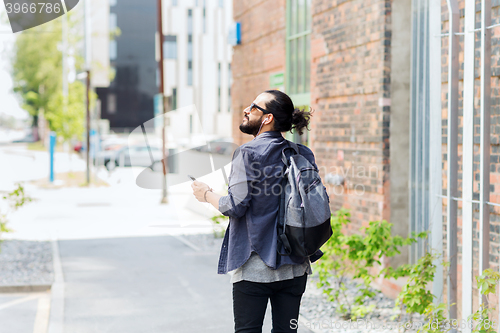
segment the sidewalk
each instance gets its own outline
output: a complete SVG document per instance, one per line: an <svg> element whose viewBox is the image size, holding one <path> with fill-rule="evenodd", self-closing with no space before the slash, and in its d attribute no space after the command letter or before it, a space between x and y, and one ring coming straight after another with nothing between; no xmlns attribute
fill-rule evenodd
<svg viewBox="0 0 500 333"><path fill-rule="evenodd" d="M0 320L8 333L26 333L131 332L170 332L189 333L199 331L220 333L233 332L232 302L230 277L216 274L220 243L208 250L201 242L192 242L180 235L211 234L213 229L212 223L207 217L214 213L206 204L197 202L192 195L189 181L169 188L169 205L160 205L160 190L147 190L136 187L133 168L118 169L112 173L102 170L99 176L110 183L109 187L42 189L25 182L26 193L37 200L10 216L9 226L14 232L1 235L5 239L54 241L55 279L51 292L0 294ZM30 168L25 159L30 159L32 168L39 168L34 174L43 174L47 169L41 152L24 152L12 147L0 148L0 155L9 156L9 164L0 168L15 174L16 164L22 165L22 176ZM223 184L222 172L199 178L218 190L216 184ZM9 181L1 184L0 191L17 181L25 181L35 178L30 173L28 178L9 177ZM269 332L272 326L269 313L263 330ZM74 160L73 168L80 168L78 160ZM299 330L300 333L311 333L306 330Z"/></svg>

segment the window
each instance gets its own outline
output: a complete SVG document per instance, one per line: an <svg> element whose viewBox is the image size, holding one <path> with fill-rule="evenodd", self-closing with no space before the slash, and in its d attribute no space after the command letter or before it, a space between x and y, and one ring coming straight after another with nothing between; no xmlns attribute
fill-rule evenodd
<svg viewBox="0 0 500 333"><path fill-rule="evenodd" d="M173 88L172 93L172 110L176 110L177 108L177 88Z"/></svg>
<svg viewBox="0 0 500 333"><path fill-rule="evenodd" d="M219 0L219 7L222 8L224 7L224 0Z"/></svg>
<svg viewBox="0 0 500 333"><path fill-rule="evenodd" d="M192 35L188 35L187 53L187 59L189 60L193 60L193 46Z"/></svg>
<svg viewBox="0 0 500 333"><path fill-rule="evenodd" d="M164 59L176 59L177 57L177 36L169 35L164 37Z"/></svg>
<svg viewBox="0 0 500 333"><path fill-rule="evenodd" d="M228 112L231 112L231 103L232 105L231 98L231 94L232 78L232 74L231 63L229 63L228 66Z"/></svg>
<svg viewBox="0 0 500 333"><path fill-rule="evenodd" d="M178 2L177 4L177 0L172 0L172 6L177 6Z"/></svg>
<svg viewBox="0 0 500 333"><path fill-rule="evenodd" d="M206 33L206 9L204 6L203 11L203 33Z"/></svg>
<svg viewBox="0 0 500 333"><path fill-rule="evenodd" d="M117 17L116 13L110 13L109 16L109 30L112 32L116 30L117 26Z"/></svg>
<svg viewBox="0 0 500 333"><path fill-rule="evenodd" d="M218 112L221 112L221 63L218 63Z"/></svg>
<svg viewBox="0 0 500 333"><path fill-rule="evenodd" d="M188 86L192 86L193 84L193 73L192 64L192 60L188 60L187 78L187 84Z"/></svg>
<svg viewBox="0 0 500 333"><path fill-rule="evenodd" d="M117 2L117 0L109 0L109 6L111 7L116 6Z"/></svg>
<svg viewBox="0 0 500 333"><path fill-rule="evenodd" d="M110 114L115 114L116 112L116 94L108 94L107 103L107 113Z"/></svg>
<svg viewBox="0 0 500 333"><path fill-rule="evenodd" d="M287 77L286 87L287 91L292 98L294 104L303 105L308 105L310 102L310 45L311 23L311 0L289 0L287 3L287 36L286 40L287 48Z"/></svg>
<svg viewBox="0 0 500 333"><path fill-rule="evenodd" d="M110 60L116 60L117 56L117 44L116 40L110 40L109 47L109 56Z"/></svg>
<svg viewBox="0 0 500 333"><path fill-rule="evenodd" d="M188 9L187 27L188 33L188 34L192 34L193 32L193 16L192 9Z"/></svg>

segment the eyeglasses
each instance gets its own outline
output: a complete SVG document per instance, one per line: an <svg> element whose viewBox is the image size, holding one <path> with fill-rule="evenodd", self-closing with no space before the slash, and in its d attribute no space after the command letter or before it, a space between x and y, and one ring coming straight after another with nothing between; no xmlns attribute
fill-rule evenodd
<svg viewBox="0 0 500 333"><path fill-rule="evenodd" d="M258 109L264 113L266 114L271 113L266 110L260 107L254 103L253 102L250 106L249 112L252 112L252 110L254 107Z"/></svg>

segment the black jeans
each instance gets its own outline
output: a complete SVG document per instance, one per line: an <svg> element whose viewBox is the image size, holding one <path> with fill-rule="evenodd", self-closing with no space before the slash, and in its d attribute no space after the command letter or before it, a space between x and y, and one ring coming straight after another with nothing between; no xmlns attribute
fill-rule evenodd
<svg viewBox="0 0 500 333"><path fill-rule="evenodd" d="M288 280L266 283L261 283L245 281L240 281L233 284L233 308L236 333L261 333L265 313L269 299L271 300L272 312L272 318L273 328L271 333L297 332L299 310L301 298L306 288L307 274Z"/></svg>

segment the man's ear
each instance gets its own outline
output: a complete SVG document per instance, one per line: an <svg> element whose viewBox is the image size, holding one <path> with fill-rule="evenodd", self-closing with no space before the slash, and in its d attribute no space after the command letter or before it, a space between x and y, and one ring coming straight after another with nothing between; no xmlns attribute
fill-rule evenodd
<svg viewBox="0 0 500 333"><path fill-rule="evenodd" d="M274 119L274 115L271 113L270 113L266 115L268 117L265 120L265 124L270 124L272 123Z"/></svg>

